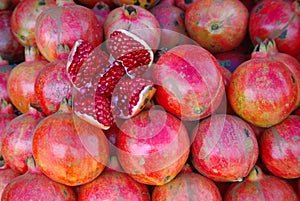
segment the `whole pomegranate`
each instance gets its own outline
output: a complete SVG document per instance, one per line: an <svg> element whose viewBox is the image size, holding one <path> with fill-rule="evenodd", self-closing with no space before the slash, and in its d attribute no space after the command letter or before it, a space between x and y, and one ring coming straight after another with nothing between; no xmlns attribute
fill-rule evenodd
<svg viewBox="0 0 300 201"><path fill-rule="evenodd" d="M55 181L70 186L78 186L89 182L95 179L104 169L108 156L108 146L103 131L74 116L69 102L64 98L59 110L43 119L35 129L32 144L32 153L38 167L46 176Z"/></svg>
<svg viewBox="0 0 300 201"><path fill-rule="evenodd" d="M7 86L7 82L9 75L11 71L14 66L15 65L9 65L9 64L7 60L3 60L1 56L0 57L0 97L1 101L2 99L10 102L10 100L8 96Z"/></svg>
<svg viewBox="0 0 300 201"><path fill-rule="evenodd" d="M0 200L2 199L2 195L5 187L6 187L6 185L10 183L12 180L20 175L19 173L13 170L6 165L5 167L1 167L0 172Z"/></svg>
<svg viewBox="0 0 300 201"><path fill-rule="evenodd" d="M202 47L195 45L179 45L169 50L161 56L153 67L152 76L157 89L154 97L158 104L171 113L179 117L183 120L198 120L207 117L216 110L221 102L225 90L223 78L221 71L221 67L213 55Z"/></svg>
<svg viewBox="0 0 300 201"><path fill-rule="evenodd" d="M250 125L240 118L236 116L223 114L216 114L200 122L198 126L194 130L192 135L194 139L191 147L192 161L196 169L202 174L215 181L229 182L236 181L240 181L249 174L250 171L257 161L258 155L258 144L254 133Z"/></svg>
<svg viewBox="0 0 300 201"><path fill-rule="evenodd" d="M0 33L1 37L0 38L0 55L3 59L8 61L11 63L18 63L23 61L24 59L24 48L17 40L13 35L11 28L11 23L12 11L8 10L4 11L0 11L0 28L1 26Z"/></svg>
<svg viewBox="0 0 300 201"><path fill-rule="evenodd" d="M160 186L155 186L152 195L152 201L158 201L163 200L167 201L180 200L187 200L200 201L204 200L217 201L222 201L221 195L218 188L214 182L207 178L199 174L191 172L183 172L185 173L180 173L177 177L168 183L164 185Z"/></svg>
<svg viewBox="0 0 300 201"><path fill-rule="evenodd" d="M37 125L44 117L42 113L31 107L30 107L29 111L13 119L6 127L3 132L1 152L4 159L5 163L15 171L20 172L18 173L24 174L28 170L28 166L26 164L25 160L32 155L32 141L34 130Z"/></svg>
<svg viewBox="0 0 300 201"><path fill-rule="evenodd" d="M253 44L258 44L267 39L274 39L277 45L279 52L286 53L295 56L300 53L300 19L299 15L300 13L300 9L299 1L295 0L291 1L281 0L264 0L257 3L256 5L251 11L249 19L249 33Z"/></svg>
<svg viewBox="0 0 300 201"><path fill-rule="evenodd" d="M38 17L36 21L35 31L36 41L38 47L42 55L49 61L53 61L57 58L56 49L59 44L65 44L69 47L72 48L75 42L80 39L86 40L91 43L93 47L97 47L101 43L103 39L103 30L101 25L96 16L91 9L76 4L71 0L56 0L57 6L44 10Z"/></svg>
<svg viewBox="0 0 300 201"><path fill-rule="evenodd" d="M262 42L261 45L256 47L253 52L250 59L243 63L233 72L227 92L231 106L238 115L247 121L259 127L270 127L279 123L289 116L295 108L297 102L298 92L297 83L295 79L294 74L284 63L275 59L268 57L264 50L265 46Z"/></svg>
<svg viewBox="0 0 300 201"><path fill-rule="evenodd" d="M34 32L35 30L36 20L39 14L45 10L54 6L56 6L55 1L56 0L24 0L19 3L13 11L13 13L11 19L11 29L14 35L18 41L20 43L24 46L35 46L36 44L35 34Z"/></svg>
<svg viewBox="0 0 300 201"><path fill-rule="evenodd" d="M203 47L210 51L214 53L228 51L232 50L240 45L244 38L246 34L248 22L248 18L249 14L247 9L241 1L237 0L226 0L220 1L203 0L192 3L185 12L185 23L187 31L190 37L197 42Z"/></svg>
<svg viewBox="0 0 300 201"><path fill-rule="evenodd" d="M291 115L279 124L265 130L261 136L259 141L260 151L260 155L264 164L265 164L268 170L273 174L280 177L289 179L296 178L300 177L300 163L299 159L300 151L300 129L299 125L300 120L300 116Z"/></svg>
<svg viewBox="0 0 300 201"><path fill-rule="evenodd" d="M72 86L66 72L66 66L69 53L70 49L65 45L58 45L57 50L57 57L55 61L50 62L41 70L36 78L35 83L35 92L37 99L38 104L44 113L48 115L52 114L58 111L61 102L63 98L71 98L71 90Z"/></svg>
<svg viewBox="0 0 300 201"><path fill-rule="evenodd" d="M126 173L136 180L141 183L152 185L162 185L171 181L180 171L184 166L187 160L189 153L190 140L186 129L182 122L167 112L153 107L152 109L143 111L136 116L125 121L120 128L120 132L117 140L118 154L119 160L122 167Z"/></svg>
<svg viewBox="0 0 300 201"><path fill-rule="evenodd" d="M149 11L139 6L133 5L123 5L125 6L118 7L112 10L109 14L105 21L103 26L104 30L105 40L109 39L111 34L118 29L124 29L131 32L135 34L142 39L154 50L158 49L160 41L161 34L160 25L158 21L153 14Z"/></svg>
<svg viewBox="0 0 300 201"><path fill-rule="evenodd" d="M24 174L17 177L10 181L3 191L2 198L3 201L26 201L31 200L35 201L42 200L48 200L71 201L76 201L76 196L74 190L70 187L56 182L50 179L41 172L35 165L34 159L31 157L26 160L28 168L29 166L28 171Z"/></svg>
<svg viewBox="0 0 300 201"><path fill-rule="evenodd" d="M134 5L139 6L143 8L148 9L157 4L161 0L111 0L113 1L115 5L119 6L123 6L124 4L127 5Z"/></svg>
<svg viewBox="0 0 300 201"><path fill-rule="evenodd" d="M32 106L38 108L38 104L36 95L34 89L35 80L39 73L44 67L48 63L46 60L42 59L38 50L37 47L29 46L25 46L25 61L21 63L14 67L9 76L7 83L8 95L10 99L13 104L20 112L25 113L29 111L29 107Z"/></svg>
<svg viewBox="0 0 300 201"><path fill-rule="evenodd" d="M257 166L255 166L245 180L239 183L232 183L225 195L224 201L240 201L251 200L262 201L266 200L279 201L285 200L286 201L298 201L297 195L294 191L292 187L284 180L274 176L264 174L261 169Z"/></svg>

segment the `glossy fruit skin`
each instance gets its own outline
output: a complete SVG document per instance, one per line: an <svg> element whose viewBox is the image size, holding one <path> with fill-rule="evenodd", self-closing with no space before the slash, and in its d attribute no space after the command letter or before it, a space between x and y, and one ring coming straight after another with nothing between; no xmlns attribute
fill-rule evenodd
<svg viewBox="0 0 300 201"><path fill-rule="evenodd" d="M5 168L1 167L0 174L0 201L2 198L3 191L7 184L8 184L16 177L20 175L19 173L13 170L7 166Z"/></svg>
<svg viewBox="0 0 300 201"><path fill-rule="evenodd" d="M135 34L145 41L152 49L158 49L159 45L161 33L159 22L151 12L139 6L131 5L123 5L125 6L118 7L111 11L105 21L103 26L105 39L109 39L110 34L119 29L124 29L131 32Z"/></svg>
<svg viewBox="0 0 300 201"><path fill-rule="evenodd" d="M12 33L11 26L11 21L12 11L8 10L6 11L0 11L0 28L1 26L0 33L1 36L0 41L0 55L3 59L8 61L11 63L18 63L23 61L24 59L24 48L14 37Z"/></svg>
<svg viewBox="0 0 300 201"><path fill-rule="evenodd" d="M295 56L300 53L300 25L299 21L300 19L297 13L297 9L293 8L293 4L292 2L296 3L296 1L272 0L266 0L258 2L252 10L250 14L249 21L249 33L253 44L257 44L263 41L268 38L274 39L277 45L279 51L285 53Z"/></svg>
<svg viewBox="0 0 300 201"><path fill-rule="evenodd" d="M194 140L191 147L192 161L195 168L201 173L214 181L223 182L240 181L242 178L247 176L257 160L258 156L258 144L254 133L249 124L237 116L220 114L216 114L200 122L193 132Z"/></svg>
<svg viewBox="0 0 300 201"><path fill-rule="evenodd" d="M172 201L191 200L198 201L205 200L218 201L222 201L221 195L215 183L209 179L199 174L191 172L186 172L184 173L180 173L175 179L168 183L164 185L155 187L152 194L152 201L161 201L159 200Z"/></svg>
<svg viewBox="0 0 300 201"><path fill-rule="evenodd" d="M2 155L6 164L15 171L20 172L18 173L23 174L29 169L26 163L26 159L32 155L32 141L33 135L34 130L37 125L44 117L42 113L31 107L28 112L21 115L13 119L6 127L3 132L2 145L1 149Z"/></svg>
<svg viewBox="0 0 300 201"><path fill-rule="evenodd" d="M300 163L299 159L300 151L300 134L299 130L300 120L300 116L290 115L289 117L280 123L266 130L261 136L259 141L260 149L260 155L264 164L271 173L279 177L290 179L296 178L300 177Z"/></svg>
<svg viewBox="0 0 300 201"><path fill-rule="evenodd" d="M158 104L171 113L179 117L183 120L198 120L207 117L217 109L221 102L225 90L221 67L213 55L203 48L196 45L180 45L171 49L161 56L153 68L152 77L156 85L157 91L154 97Z"/></svg>
<svg viewBox="0 0 300 201"><path fill-rule="evenodd" d="M35 33L37 45L42 55L49 61L54 61L57 56L56 51L56 47L60 44L66 44L70 48L72 48L75 42L79 39L86 40L92 44L94 48L101 44L103 37L103 30L101 25L96 16L91 9L76 4L71 2L67 2L66 4L62 4L58 6L48 9L44 11L38 16L37 21L35 28Z"/></svg>
<svg viewBox="0 0 300 201"><path fill-rule="evenodd" d="M259 170L252 170L248 177L242 182L237 183L233 183L229 188L225 196L224 201L262 201L266 200L279 201L285 200L286 201L298 201L297 195L294 191L292 187L284 180L274 176L265 174L259 169ZM255 167L257 169L260 167Z"/></svg>
<svg viewBox="0 0 300 201"><path fill-rule="evenodd" d="M147 186L136 181L126 174L122 172L112 171L105 171L101 175L91 182L87 184L81 186L78 195L78 201L106 200L116 201L121 200L149 201L150 201L150 195Z"/></svg>
<svg viewBox="0 0 300 201"><path fill-rule="evenodd" d="M227 94L231 105L234 111L245 120L259 127L271 127L271 126L279 123L289 116L290 113L294 110L298 95L297 84L294 79L293 74L284 64L271 58L267 58L259 52L254 52L251 59L241 64L233 73L229 85Z"/></svg>
<svg viewBox="0 0 300 201"><path fill-rule="evenodd" d="M213 53L229 51L239 46L246 34L248 22L248 18L249 14L247 8L238 0L227 0L221 1L205 0L197 1L193 3L189 6L185 12L185 22L186 28L190 37L197 42L203 47Z"/></svg>
<svg viewBox="0 0 300 201"><path fill-rule="evenodd" d="M120 131L117 142L118 152L118 157L121 165L125 172L140 183L152 185L162 185L169 182L176 176L186 163L189 153L190 140L186 129L179 119L164 111L157 109L152 109L141 112L131 119L125 121L120 128Z"/></svg>
<svg viewBox="0 0 300 201"><path fill-rule="evenodd" d="M48 177L57 182L70 186L77 186L91 181L97 177L103 170L108 157L108 148L106 140L101 130L96 128L77 118L71 112L70 108L65 108L65 106L57 112L48 116L39 123L34 132L32 147L33 156L39 169Z"/></svg>
<svg viewBox="0 0 300 201"><path fill-rule="evenodd" d="M21 1L16 7L13 11L11 19L11 28L15 38L19 41L18 42L24 46L35 46L36 44L35 36L34 29L35 31L36 20L39 14L43 11L49 8L56 6L55 1L56 0L28 0L24 1Z"/></svg>

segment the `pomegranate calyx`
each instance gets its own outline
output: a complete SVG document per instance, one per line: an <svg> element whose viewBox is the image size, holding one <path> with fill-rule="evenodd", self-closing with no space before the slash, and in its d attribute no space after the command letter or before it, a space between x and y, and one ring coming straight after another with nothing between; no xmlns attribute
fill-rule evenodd
<svg viewBox="0 0 300 201"><path fill-rule="evenodd" d="M68 45L64 44L58 44L56 51L57 55L57 59L60 60L65 60L68 58L70 51L70 47L69 49Z"/></svg>
<svg viewBox="0 0 300 201"><path fill-rule="evenodd" d="M42 58L39 51L37 46L25 46L25 50L24 48L25 54L25 62L34 61L41 60Z"/></svg>
<svg viewBox="0 0 300 201"><path fill-rule="evenodd" d="M124 11L126 16L130 16L132 19L132 17L136 17L137 13L137 10L133 7L135 6L129 5L124 4L123 9L124 7Z"/></svg>
<svg viewBox="0 0 300 201"><path fill-rule="evenodd" d="M41 172L38 168L36 162L33 157L34 156L30 156L30 157L26 159L26 165L28 166L28 170L27 171L31 173L40 173L41 175Z"/></svg>
<svg viewBox="0 0 300 201"><path fill-rule="evenodd" d="M246 179L249 181L254 182L259 180L262 179L263 175L263 173L260 167L256 165L255 165L250 172Z"/></svg>
<svg viewBox="0 0 300 201"><path fill-rule="evenodd" d="M57 113L71 113L72 111L72 98L69 99L65 97L65 98L62 99L58 110Z"/></svg>

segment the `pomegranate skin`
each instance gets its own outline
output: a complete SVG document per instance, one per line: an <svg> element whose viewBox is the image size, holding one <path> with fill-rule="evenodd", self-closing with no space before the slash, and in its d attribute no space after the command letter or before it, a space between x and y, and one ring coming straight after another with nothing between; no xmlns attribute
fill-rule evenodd
<svg viewBox="0 0 300 201"><path fill-rule="evenodd" d="M2 199L2 195L5 187L6 187L6 185L10 183L12 180L20 175L19 173L13 170L7 166L5 167L1 167L0 174L0 200Z"/></svg>
<svg viewBox="0 0 300 201"><path fill-rule="evenodd" d="M271 173L279 177L290 179L296 178L300 177L300 163L299 159L300 153L300 116L290 115L289 117L280 123L266 130L261 136L259 141L260 149L260 155L264 164Z"/></svg>
<svg viewBox="0 0 300 201"><path fill-rule="evenodd" d="M199 174L191 172L186 172L184 173L180 173L175 179L168 183L164 185L155 187L152 194L152 201L158 201L162 200L169 201L176 201L187 200L200 201L204 200L217 201L222 201L221 195L218 188L214 182L207 178Z"/></svg>
<svg viewBox="0 0 300 201"><path fill-rule="evenodd" d="M49 61L53 61L57 58L56 49L59 44L64 44L71 48L72 48L76 41L80 39L88 41L94 48L101 44L103 37L103 30L101 25L96 16L91 9L76 4L69 1L67 1L66 4L62 4L58 6L48 9L44 11L38 16L37 21L35 28L35 33L37 45L42 55Z"/></svg>
<svg viewBox="0 0 300 201"><path fill-rule="evenodd" d="M162 185L172 180L180 171L184 166L188 158L190 142L188 134L182 122L170 114L158 109L152 109L143 111L131 119L125 121L120 128L120 132L117 140L118 156L120 163L125 172L140 183L152 185Z"/></svg>
<svg viewBox="0 0 300 201"><path fill-rule="evenodd" d="M249 124L237 116L229 115L217 114L200 122L198 126L195 129L192 135L194 138L191 148L192 160L194 166L200 173L217 182L227 182L240 181L247 176L255 164L258 158L258 144L254 133Z"/></svg>
<svg viewBox="0 0 300 201"><path fill-rule="evenodd" d="M126 174L121 172L111 171L105 171L101 175L91 182L87 184L82 185L79 190L78 197L78 201L106 200L114 201L123 200L148 201L150 201L150 195L147 186L136 181L130 177Z"/></svg>

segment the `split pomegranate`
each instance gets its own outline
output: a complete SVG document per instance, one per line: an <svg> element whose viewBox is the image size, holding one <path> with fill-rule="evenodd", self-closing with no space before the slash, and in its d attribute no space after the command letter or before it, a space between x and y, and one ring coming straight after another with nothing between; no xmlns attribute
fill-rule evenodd
<svg viewBox="0 0 300 201"><path fill-rule="evenodd" d="M3 190L2 199L4 201L17 201L40 200L49 200L70 201L76 201L76 197L75 193L72 188L59 183L55 182L40 172L40 171L35 165L34 161L32 157L26 160L28 168L29 167L28 171L24 174L14 178Z"/></svg>
<svg viewBox="0 0 300 201"><path fill-rule="evenodd" d="M12 180L20 175L19 173L13 170L7 166L3 167L1 167L0 174L0 201L2 198L2 196L4 189L5 188L7 184L9 184Z"/></svg>
<svg viewBox="0 0 300 201"><path fill-rule="evenodd" d="M24 59L24 47L18 42L16 38L14 38L11 28L11 23L12 11L8 10L6 11L0 11L0 28L1 26L0 33L1 37L0 38L0 55L3 59L8 61L11 63L18 63L23 61Z"/></svg>
<svg viewBox="0 0 300 201"><path fill-rule="evenodd" d="M271 173L277 176L284 178L291 179L300 177L300 163L299 159L300 153L300 117L298 116L292 115L280 123L268 129L261 135L259 143L260 147L260 155L264 164Z"/></svg>
<svg viewBox="0 0 300 201"><path fill-rule="evenodd" d="M7 60L3 60L1 56L0 57L0 97L1 101L2 99L10 102L10 100L8 96L7 86L7 82L9 75L11 71L14 66L15 65L9 65L9 64Z"/></svg>
<svg viewBox="0 0 300 201"><path fill-rule="evenodd" d="M95 48L102 42L103 38L103 30L101 25L96 16L91 9L76 4L71 0L56 0L57 6L48 9L42 12L38 17L36 21L35 31L36 41L38 47L42 55L49 61L53 61L57 58L56 49L59 44L65 44L69 47L72 48L75 42L80 39L89 41L88 42Z"/></svg>
<svg viewBox="0 0 300 201"><path fill-rule="evenodd" d="M59 111L48 116L41 121L35 129L32 144L32 149L33 155L38 167L46 176L55 181L70 186L78 186L90 182L100 175L104 168L108 157L108 147L106 138L101 130L79 119L74 116L67 100L63 99Z"/></svg>
<svg viewBox="0 0 300 201"><path fill-rule="evenodd" d="M224 201L236 201L255 200L260 201L264 200L281 201L283 200L288 201L298 201L297 195L294 191L292 187L284 180L274 176L264 174L258 166L255 166L247 177L243 182L231 184L225 196Z"/></svg>
<svg viewBox="0 0 300 201"><path fill-rule="evenodd" d="M258 156L258 144L254 133L250 125L240 118L232 115L218 114L210 117L200 122L193 132L194 140L191 147L192 159L195 168L202 174L215 181L229 182L236 181L240 181L249 174L250 171L256 163Z"/></svg>
<svg viewBox="0 0 300 201"><path fill-rule="evenodd" d="M153 108L152 109L143 111L136 116L125 121L120 128L120 132L117 140L118 154L120 163L125 172L137 181L141 183L152 185L162 185L171 181L180 171L186 163L189 153L190 140L187 131L182 122L170 114L162 110Z"/></svg>
<svg viewBox="0 0 300 201"><path fill-rule="evenodd" d="M196 45L180 45L171 49L162 55L158 60L156 64L153 68L152 74L153 80L156 85L157 90L154 97L158 104L168 111L184 120L198 120L207 117L216 110L221 102L225 90L222 73L221 72L221 67L213 55L203 48Z"/></svg>
<svg viewBox="0 0 300 201"><path fill-rule="evenodd" d="M11 28L12 32L18 41L20 43L24 46L36 46L35 31L36 20L39 14L45 10L52 7L56 5L54 0L28 0L24 1L21 1L16 7L13 11L11 19Z"/></svg>
<svg viewBox="0 0 300 201"><path fill-rule="evenodd" d="M93 8L92 9L92 10L97 17L98 21L99 21L101 26L103 26L106 19L110 11L110 6L105 3L101 1L99 2L97 2Z"/></svg>
<svg viewBox="0 0 300 201"><path fill-rule="evenodd" d="M190 37L201 45L201 46L214 53L221 52L229 51L239 46L246 34L248 22L248 18L249 14L247 9L241 1L237 0L228 0L220 1L204 0L193 2L185 12L185 25Z"/></svg>
<svg viewBox="0 0 300 201"><path fill-rule="evenodd" d="M139 6L143 8L148 9L154 6L158 3L159 3L160 0L111 0L113 1L115 5L119 6L123 6L124 4L127 5L134 5Z"/></svg>
<svg viewBox="0 0 300 201"><path fill-rule="evenodd" d="M20 112L25 113L29 111L30 106L37 108L39 108L36 95L34 89L35 80L39 73L44 67L48 63L46 60L42 59L38 50L37 47L27 46L25 49L25 61L21 63L14 67L10 74L8 78L7 84L8 94L10 99L13 104Z"/></svg>
<svg viewBox="0 0 300 201"><path fill-rule="evenodd" d="M289 116L294 109L297 102L298 92L297 84L294 75L284 63L268 57L263 49L265 48L263 44L256 47L251 55L251 59L243 63L233 72L227 92L231 106L238 115L247 121L259 127L269 127L279 123Z"/></svg>
<svg viewBox="0 0 300 201"><path fill-rule="evenodd" d="M28 112L21 115L13 119L6 127L3 132L1 152L5 163L15 171L20 172L18 173L24 174L28 170L28 166L26 164L25 160L32 155L32 145L33 131L37 125L44 117L42 113L31 107L30 107Z"/></svg>
<svg viewBox="0 0 300 201"><path fill-rule="evenodd" d="M164 185L155 187L152 194L152 201L158 201L163 200L167 201L180 200L188 200L199 201L203 200L218 201L222 200L220 193L217 187L214 182L207 178L199 174L190 172L186 172L184 173L180 173L175 179L168 183Z"/></svg>
<svg viewBox="0 0 300 201"><path fill-rule="evenodd" d="M71 90L72 87L66 72L66 66L69 53L70 49L65 45L58 45L57 50L57 59L49 63L41 70L36 78L35 83L35 92L37 97L37 101L40 107L45 114L48 115L52 114L58 111L61 102L63 98L71 98L72 95Z"/></svg>
<svg viewBox="0 0 300 201"><path fill-rule="evenodd" d="M250 14L249 21L249 33L253 44L255 45L260 43L266 39L274 39L277 45L279 51L285 53L295 56L300 53L300 16L299 18L300 10L299 0L288 1L282 0L265 0L259 2L252 10Z"/></svg>
<svg viewBox="0 0 300 201"><path fill-rule="evenodd" d="M133 33L146 42L153 50L157 50L160 42L161 32L159 23L153 14L149 11L139 6L131 5L125 5L114 9L111 11L105 21L103 26L104 30L105 40L109 39L112 33L118 29L124 29Z"/></svg>

